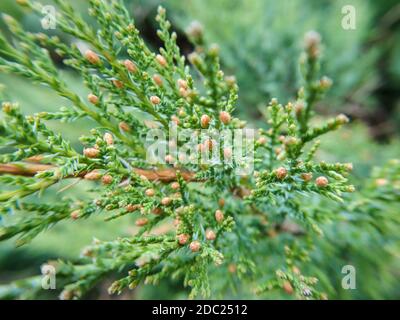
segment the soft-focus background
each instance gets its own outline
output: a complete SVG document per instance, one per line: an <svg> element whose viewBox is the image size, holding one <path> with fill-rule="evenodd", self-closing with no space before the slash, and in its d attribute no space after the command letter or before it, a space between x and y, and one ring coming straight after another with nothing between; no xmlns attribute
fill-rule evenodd
<svg viewBox="0 0 400 320"><path fill-rule="evenodd" d="M259 108L274 96L285 102L294 96L299 83L299 74L297 66L303 35L309 30L315 30L321 33L324 45L322 71L334 80L334 86L327 96L318 106L318 111L322 118L342 111L352 119L352 123L345 129L329 135L323 142L323 147L318 156L325 160L355 163L354 182L357 186L369 175L373 167L384 164L387 160L400 157L400 4L395 0L280 0L169 0L165 1L147 0L132 0L126 2L139 28L150 45L156 49L161 45L155 34L156 26L154 19L157 6L161 3L168 9L168 15L179 36L179 42L185 54L191 52L191 47L184 34L184 30L192 21L197 20L204 26L207 42L220 44L221 60L225 73L236 76L240 87L238 114L255 125L262 125ZM105 224L100 217L77 223L62 223L44 233L27 246L15 249L13 241L0 244L0 283L39 273L39 265L49 259L57 258L74 259L79 256L80 249L91 241L94 236L106 241L134 231L128 218ZM392 259L386 259L379 244L372 237L357 240L357 245L344 247L337 251L326 242L322 243L324 250L330 251L331 256L349 256L361 266L358 272L359 286L352 292L340 289L340 273L330 277L339 279L337 287L327 287L330 298L400 298L400 258L399 243L394 243L390 250L394 250ZM5 84L0 90L1 98L19 101L23 109L29 113L58 109L64 102L53 93L42 87L33 85L20 78L0 74L0 83ZM185 298L185 291L175 283L166 281L156 288L144 286L123 297L134 298ZM38 17L21 10L13 0L0 0L0 11L13 15L21 21L27 30L42 32ZM58 125L57 129L77 144L78 136L90 127L90 121L81 125L69 124ZM343 5L352 4L356 10L356 30L344 30L341 25ZM77 92L86 93L77 75L61 66L61 62L54 56L66 80ZM107 281L91 293L90 298L106 298ZM87 0L74 0L77 9L91 21L86 12ZM46 195L50 201L62 201L63 195L55 191ZM337 261L320 261L326 270L341 270L332 268ZM224 298L255 298L239 292ZM79 184L74 192L81 195L85 187ZM64 42L74 41L60 34ZM400 208L392 208L395 215L400 213ZM4 25L0 23L0 29L7 34Z"/></svg>

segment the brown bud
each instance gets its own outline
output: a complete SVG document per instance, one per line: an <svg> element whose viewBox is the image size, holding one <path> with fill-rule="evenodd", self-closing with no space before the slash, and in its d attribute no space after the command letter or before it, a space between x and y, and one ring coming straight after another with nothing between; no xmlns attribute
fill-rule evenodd
<svg viewBox="0 0 400 320"><path fill-rule="evenodd" d="M133 212L139 209L140 207L140 205L134 204L129 204L125 207L126 211L131 212Z"/></svg>
<svg viewBox="0 0 400 320"><path fill-rule="evenodd" d="M187 81L186 81L182 79L178 79L178 81L177 82L179 87L185 89L185 90L189 88L188 87Z"/></svg>
<svg viewBox="0 0 400 320"><path fill-rule="evenodd" d="M97 171L95 170L90 172L86 174L85 173L84 179L87 180L93 181L98 180L101 178L101 174Z"/></svg>
<svg viewBox="0 0 400 320"><path fill-rule="evenodd" d="M237 269L236 265L233 263L232 263L228 265L228 271L233 274L234 273L236 273Z"/></svg>
<svg viewBox="0 0 400 320"><path fill-rule="evenodd" d="M190 237L190 235L188 234L179 234L177 237L178 242L180 245L184 245L189 241Z"/></svg>
<svg viewBox="0 0 400 320"><path fill-rule="evenodd" d="M302 180L306 182L308 182L312 179L313 175L312 173L302 173L301 176Z"/></svg>
<svg viewBox="0 0 400 320"><path fill-rule="evenodd" d="M180 87L179 90L179 95L184 98L188 97L189 93L190 92L186 89L182 87Z"/></svg>
<svg viewBox="0 0 400 320"><path fill-rule="evenodd" d="M283 288L286 293L291 295L293 292L293 288L289 281L285 281L283 284Z"/></svg>
<svg viewBox="0 0 400 320"><path fill-rule="evenodd" d="M97 105L99 101L99 98L95 95L91 93L88 96L88 101L94 105Z"/></svg>
<svg viewBox="0 0 400 320"><path fill-rule="evenodd" d="M177 190L181 187L180 186L178 182L174 182L171 184L171 188L175 190Z"/></svg>
<svg viewBox="0 0 400 320"><path fill-rule="evenodd" d="M155 195L155 193L154 189L148 189L145 191L145 195L149 197L151 197Z"/></svg>
<svg viewBox="0 0 400 320"><path fill-rule="evenodd" d="M201 122L201 127L204 128L208 128L209 124L211 120L211 118L207 115L202 115L201 117L200 124Z"/></svg>
<svg viewBox="0 0 400 320"><path fill-rule="evenodd" d="M221 111L219 117L220 121L224 124L226 125L230 123L231 119L231 115L229 113L225 111Z"/></svg>
<svg viewBox="0 0 400 320"><path fill-rule="evenodd" d="M84 156L88 157L89 158L95 158L99 156L100 152L97 148L85 148L83 152Z"/></svg>
<svg viewBox="0 0 400 320"><path fill-rule="evenodd" d="M161 100L158 96L151 96L150 98L150 102L154 105L156 105L160 104Z"/></svg>
<svg viewBox="0 0 400 320"><path fill-rule="evenodd" d="M113 145L113 138L112 134L108 133L105 133L103 137L104 141L108 144L106 145Z"/></svg>
<svg viewBox="0 0 400 320"><path fill-rule="evenodd" d="M275 175L279 180L283 180L287 175L287 170L283 167L281 167L275 170Z"/></svg>
<svg viewBox="0 0 400 320"><path fill-rule="evenodd" d="M194 241L190 243L190 250L193 252L198 252L200 250L201 246L200 242L198 241Z"/></svg>
<svg viewBox="0 0 400 320"><path fill-rule="evenodd" d="M77 220L79 218L80 214L80 210L76 210L72 212L71 212L70 216L73 220Z"/></svg>
<svg viewBox="0 0 400 320"><path fill-rule="evenodd" d="M161 208L157 207L155 207L152 211L153 214L157 215L161 215L163 212Z"/></svg>
<svg viewBox="0 0 400 320"><path fill-rule="evenodd" d="M132 129L130 127L126 122L120 122L119 124L119 128L123 131L128 132Z"/></svg>
<svg viewBox="0 0 400 320"><path fill-rule="evenodd" d="M224 207L225 203L225 200L222 198L221 197L218 201L218 205L221 207Z"/></svg>
<svg viewBox="0 0 400 320"><path fill-rule="evenodd" d="M108 175L104 175L102 178L102 183L106 185L111 184L113 180L113 177L111 175L107 174Z"/></svg>
<svg viewBox="0 0 400 320"><path fill-rule="evenodd" d="M167 61L166 60L162 55L158 54L156 57L157 62L163 67L165 67L167 65Z"/></svg>
<svg viewBox="0 0 400 320"><path fill-rule="evenodd" d="M135 224L140 227L145 225L147 224L149 220L146 218L140 218L136 220Z"/></svg>
<svg viewBox="0 0 400 320"><path fill-rule="evenodd" d="M222 211L220 210L216 210L215 214L215 218L218 223L221 223L224 219L224 215Z"/></svg>
<svg viewBox="0 0 400 320"><path fill-rule="evenodd" d="M124 61L124 65L127 70L132 73L135 73L137 71L137 67L136 66L132 61L127 59L127 60Z"/></svg>
<svg viewBox="0 0 400 320"><path fill-rule="evenodd" d="M167 197L163 197L165 198L162 198L161 203L162 205L167 206L172 202L171 198Z"/></svg>
<svg viewBox="0 0 400 320"><path fill-rule="evenodd" d="M316 185L321 188L326 187L329 183L328 179L326 177L322 176L318 177L315 181Z"/></svg>
<svg viewBox="0 0 400 320"><path fill-rule="evenodd" d="M99 57L96 53L91 50L87 50L85 53L85 57L90 63L94 64L98 64L100 62L100 58Z"/></svg>
<svg viewBox="0 0 400 320"><path fill-rule="evenodd" d="M122 81L118 80L114 80L112 81L114 85L116 88L121 89L124 87L124 83Z"/></svg>
<svg viewBox="0 0 400 320"><path fill-rule="evenodd" d="M206 239L210 241L212 241L216 239L216 235L214 231L210 229L209 228L206 232Z"/></svg>
<svg viewBox="0 0 400 320"><path fill-rule="evenodd" d="M162 78L159 74L155 74L154 76L153 74L153 80L156 85L161 86L163 85L163 81Z"/></svg>

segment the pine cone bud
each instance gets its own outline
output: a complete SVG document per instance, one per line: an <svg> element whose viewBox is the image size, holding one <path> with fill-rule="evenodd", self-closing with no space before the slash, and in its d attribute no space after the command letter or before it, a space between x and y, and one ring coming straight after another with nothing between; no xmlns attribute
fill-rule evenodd
<svg viewBox="0 0 400 320"><path fill-rule="evenodd" d="M226 125L230 123L231 119L231 115L229 113L225 111L221 111L219 117L220 121L224 124Z"/></svg>
<svg viewBox="0 0 400 320"><path fill-rule="evenodd" d="M94 148L85 148L83 152L84 156L88 157L89 158L97 158L99 156L100 152L98 149Z"/></svg>
<svg viewBox="0 0 400 320"><path fill-rule="evenodd" d="M76 210L72 212L71 212L70 216L73 220L77 220L79 218L80 214L80 210Z"/></svg>
<svg viewBox="0 0 400 320"><path fill-rule="evenodd" d="M184 89L186 88L180 87L179 90L179 95L184 98L188 97L189 93L188 90Z"/></svg>
<svg viewBox="0 0 400 320"><path fill-rule="evenodd" d="M162 198L161 203L162 205L167 206L170 204L171 204L172 201L171 198L167 197L163 197L165 198Z"/></svg>
<svg viewBox="0 0 400 320"><path fill-rule="evenodd" d="M222 211L220 210L216 210L215 214L215 218L218 223L224 222L223 221L224 219L224 215Z"/></svg>
<svg viewBox="0 0 400 320"><path fill-rule="evenodd" d="M216 235L214 231L210 229L206 231L206 239L210 241L212 241L216 239Z"/></svg>
<svg viewBox="0 0 400 320"><path fill-rule="evenodd" d="M181 187L180 186L178 182L174 182L171 184L171 188L175 190L177 190Z"/></svg>
<svg viewBox="0 0 400 320"><path fill-rule="evenodd" d="M236 273L237 269L236 265L233 263L232 263L228 265L228 271L232 274Z"/></svg>
<svg viewBox="0 0 400 320"><path fill-rule="evenodd" d="M91 93L88 96L88 101L94 105L97 105L99 101L99 98L95 95Z"/></svg>
<svg viewBox="0 0 400 320"><path fill-rule="evenodd" d="M156 57L157 62L163 67L167 66L167 62L165 58L161 55L159 53Z"/></svg>
<svg viewBox="0 0 400 320"><path fill-rule="evenodd" d="M139 209L140 207L140 205L132 204L128 204L125 208L125 210L129 212L133 212Z"/></svg>
<svg viewBox="0 0 400 320"><path fill-rule="evenodd" d="M96 53L91 50L87 50L85 53L85 57L90 63L94 64L98 64L100 62L100 58L99 57Z"/></svg>
<svg viewBox="0 0 400 320"><path fill-rule="evenodd" d="M127 60L124 61L124 65L127 70L132 73L135 73L137 71L137 67L136 66L132 61L127 59Z"/></svg>
<svg viewBox="0 0 400 320"><path fill-rule="evenodd" d="M155 74L154 76L153 74L153 80L156 85L161 86L163 85L163 81L162 78L159 74Z"/></svg>
<svg viewBox="0 0 400 320"><path fill-rule="evenodd" d="M112 134L108 133L105 133L103 137L103 138L107 145L113 145L113 143L114 143Z"/></svg>
<svg viewBox="0 0 400 320"><path fill-rule="evenodd" d="M204 128L208 128L209 124L211 120L211 118L207 115L202 115L201 118L200 123L201 121L201 127Z"/></svg>
<svg viewBox="0 0 400 320"><path fill-rule="evenodd" d="M201 246L200 242L196 240L196 241L191 242L190 245L190 250L193 252L198 252L200 250Z"/></svg>
<svg viewBox="0 0 400 320"><path fill-rule="evenodd" d="M84 177L85 180L93 181L98 180L101 178L101 174L97 171L96 170L92 171L86 174Z"/></svg>
<svg viewBox="0 0 400 320"><path fill-rule="evenodd" d="M283 167L281 167L275 170L275 175L279 180L283 180L287 175L287 170Z"/></svg>
<svg viewBox="0 0 400 320"><path fill-rule="evenodd" d="M283 288L286 293L291 295L293 292L293 288L289 281L285 281L283 284Z"/></svg>
<svg viewBox="0 0 400 320"><path fill-rule="evenodd" d="M119 127L122 131L126 132L129 132L131 129L129 125L125 122L121 122L119 123Z"/></svg>
<svg viewBox="0 0 400 320"><path fill-rule="evenodd" d="M302 173L301 176L302 180L306 182L308 182L312 179L313 175L312 173Z"/></svg>
<svg viewBox="0 0 400 320"><path fill-rule="evenodd" d="M160 104L161 100L158 96L151 96L150 98L150 102L154 105L156 105Z"/></svg>
<svg viewBox="0 0 400 320"><path fill-rule="evenodd" d="M135 223L137 227L138 226L141 227L147 224L150 221L146 218L140 218L138 219L137 219Z"/></svg>
<svg viewBox="0 0 400 320"><path fill-rule="evenodd" d="M145 191L145 195L149 197L153 197L155 194L155 193L154 189L148 189Z"/></svg>
<svg viewBox="0 0 400 320"><path fill-rule="evenodd" d="M328 179L326 177L322 176L318 177L315 181L316 185L321 188L326 187L329 183Z"/></svg>
<svg viewBox="0 0 400 320"><path fill-rule="evenodd" d="M190 237L190 235L188 234L179 234L177 237L178 242L180 245L184 245L189 241Z"/></svg>
<svg viewBox="0 0 400 320"><path fill-rule="evenodd" d="M157 215L161 215L163 212L161 208L157 207L155 207L152 211L153 214Z"/></svg>
<svg viewBox="0 0 400 320"><path fill-rule="evenodd" d="M225 203L225 200L222 198L221 197L218 201L218 205L221 207L224 207Z"/></svg>
<svg viewBox="0 0 400 320"><path fill-rule="evenodd" d="M187 81L186 81L182 79L178 79L177 83L178 83L179 88L188 89L188 86Z"/></svg>
<svg viewBox="0 0 400 320"><path fill-rule="evenodd" d="M118 80L113 80L113 83L116 88L121 89L124 87L124 83L122 81Z"/></svg>
<svg viewBox="0 0 400 320"><path fill-rule="evenodd" d="M108 185L112 183L113 181L113 177L111 175L107 174L108 175L104 175L102 178L102 182L103 184Z"/></svg>

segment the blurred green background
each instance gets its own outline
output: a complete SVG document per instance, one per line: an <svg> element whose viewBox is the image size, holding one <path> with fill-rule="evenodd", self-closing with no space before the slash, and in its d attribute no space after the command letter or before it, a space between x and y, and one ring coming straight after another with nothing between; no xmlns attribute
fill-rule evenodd
<svg viewBox="0 0 400 320"><path fill-rule="evenodd" d="M400 158L400 29L400 4L395 0L376 1L372 0L280 0L170 0L164 1L146 0L133 0L126 3L144 37L150 45L156 49L161 45L155 34L156 26L154 19L157 7L160 3L166 7L174 29L178 31L179 42L185 55L193 49L184 35L184 30L192 21L197 20L204 26L207 43L219 43L222 65L226 74L236 76L240 88L238 114L255 125L261 125L260 107L274 96L285 102L294 97L299 84L298 58L304 33L310 30L315 30L321 33L323 41L322 71L335 81L333 88L317 108L322 118L342 111L352 119L352 123L345 129L325 138L318 156L327 161L354 162L354 184L362 184L374 166L381 165L391 158ZM100 217L77 223L62 223L36 238L30 245L15 249L13 241L0 244L0 283L39 273L39 265L49 259L59 258L75 259L82 248L95 237L105 240L110 240L118 236L130 234L134 231L128 218L105 224ZM58 109L64 103L53 92L42 87L30 84L25 79L0 74L1 94L2 99L17 100L26 113ZM379 279L371 268L365 268L364 278L370 284L353 293L331 288L331 298L400 298L400 285L392 277L385 280L395 282L379 288ZM177 284L167 281L155 289L145 286L135 291L129 298L182 298L186 296ZM13 15L20 20L28 31L42 31L38 17L20 9L13 0L1 0L0 11ZM90 128L91 122L83 121L79 124L55 124L57 129L78 146L78 137ZM78 75L63 67L55 55L55 62L59 65L64 78L72 88L82 95L86 92ZM356 30L344 30L341 25L343 5L353 5L356 11ZM369 264L379 256L379 249L365 258L369 239L349 251L360 256L362 263ZM400 251L395 252L396 260L383 267L391 276L398 275ZM87 0L76 0L72 3L88 20L92 21L86 12ZM63 194L57 193L58 187L45 195L52 201L62 201ZM81 196L86 186L80 184L73 191ZM100 286L90 297L108 298L98 293L104 288ZM65 42L75 41L59 34ZM0 23L1 30L7 33L4 25ZM239 294L226 297L247 297Z"/></svg>

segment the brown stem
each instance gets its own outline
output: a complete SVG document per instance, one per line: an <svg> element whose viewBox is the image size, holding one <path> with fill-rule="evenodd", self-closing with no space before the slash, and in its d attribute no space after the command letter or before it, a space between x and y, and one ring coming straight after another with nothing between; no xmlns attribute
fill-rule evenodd
<svg viewBox="0 0 400 320"><path fill-rule="evenodd" d="M34 163L23 163L19 164L0 164L0 175L3 174L17 175L31 177L35 175L40 172L52 169L55 166L51 165ZM150 170L138 168L133 169L138 175L145 176L149 181L154 181L171 182L176 180L177 174L177 169L170 169ZM187 171L180 171L182 178L187 181L195 181L195 173ZM83 172L78 175L81 177L87 173Z"/></svg>

